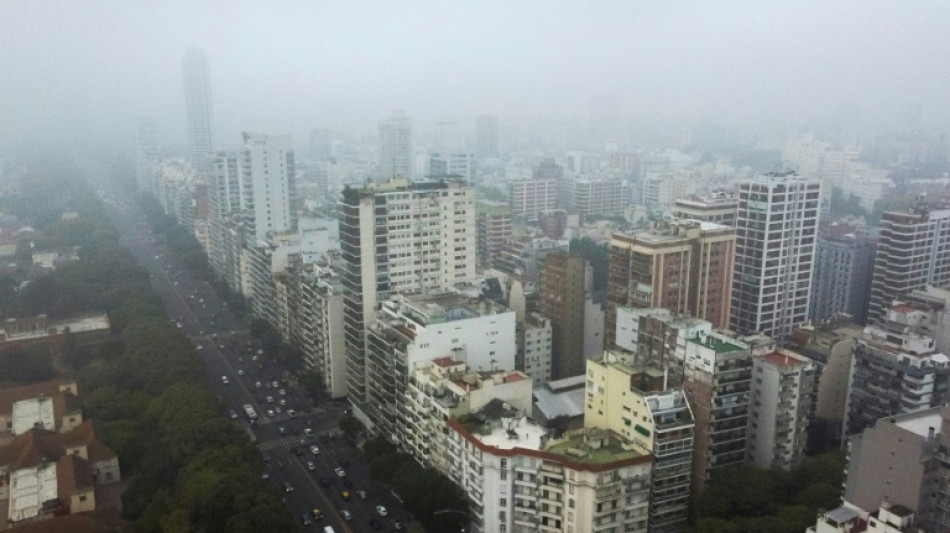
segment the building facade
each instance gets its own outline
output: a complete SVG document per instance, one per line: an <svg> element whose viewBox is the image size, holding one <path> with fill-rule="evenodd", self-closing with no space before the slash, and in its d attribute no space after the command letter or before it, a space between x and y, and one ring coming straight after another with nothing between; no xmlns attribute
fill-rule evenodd
<svg viewBox="0 0 950 533"><path fill-rule="evenodd" d="M644 308L661 307L709 321L717 328L730 324L733 265L736 252L736 235L734 229L713 223L694 221L673 221L649 230L631 233L614 233L609 251L605 345L609 347L616 341L616 311L618 307L629 306Z"/></svg>
<svg viewBox="0 0 950 533"><path fill-rule="evenodd" d="M476 278L477 251L476 246L474 190L458 182L410 182L406 180L393 180L386 183L372 184L362 189L345 189L339 208L341 253L344 266L341 274L344 292L344 303L348 398L359 411L366 400L367 393L365 327L373 321L378 304L396 294L436 293L455 285L472 283Z"/></svg>
<svg viewBox="0 0 950 533"><path fill-rule="evenodd" d="M736 226L736 246L735 275L732 291L731 329L741 334L763 334L781 342L797 327L807 320L815 255L820 194L820 183L819 179L800 177L793 173L771 173L738 182L739 203Z"/></svg>
<svg viewBox="0 0 950 533"><path fill-rule="evenodd" d="M906 211L885 212L881 220L881 229L873 271L870 300L869 321L877 320L886 314L893 300L903 298L914 290L923 289L929 284L938 286L950 283L950 208L936 208L919 203L916 207Z"/></svg>
<svg viewBox="0 0 950 533"><path fill-rule="evenodd" d="M553 335L552 356L552 379L560 379L584 373L585 290L587 263L583 257L561 252L550 254L545 258L539 281L539 312L546 317L550 318Z"/></svg>
<svg viewBox="0 0 950 533"><path fill-rule="evenodd" d="M753 356L752 383L747 451L749 462L762 469L780 468L788 471L799 464L804 455L807 438L807 430L811 417L815 384L815 365L806 357L789 350L781 349Z"/></svg>
<svg viewBox="0 0 950 533"><path fill-rule="evenodd" d="M866 324L876 243L869 236L865 228L844 224L836 224L823 227L818 237L816 258L810 303L809 318L813 321L821 321L839 313L848 313L860 324Z"/></svg>
<svg viewBox="0 0 950 533"><path fill-rule="evenodd" d="M413 175L413 153L412 122L406 115L404 111L398 110L393 112L392 116L389 120L381 121L378 126L378 165L380 181L385 181L396 178L411 179Z"/></svg>

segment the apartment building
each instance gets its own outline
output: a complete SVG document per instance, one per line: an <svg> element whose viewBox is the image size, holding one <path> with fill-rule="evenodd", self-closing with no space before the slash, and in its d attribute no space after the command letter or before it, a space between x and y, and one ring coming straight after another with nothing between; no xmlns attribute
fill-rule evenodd
<svg viewBox="0 0 950 533"><path fill-rule="evenodd" d="M697 220L715 223L735 228L736 223L738 204L738 200L735 194L722 191L717 191L706 195L692 195L675 200L672 214L674 218Z"/></svg>
<svg viewBox="0 0 950 533"><path fill-rule="evenodd" d="M347 359L348 398L364 422L370 421L362 412L368 392L365 328L373 320L378 304L397 294L437 293L449 287L475 282L477 258L475 222L474 189L458 182L410 182L406 180L391 180L384 183L370 184L361 189L345 188L339 208L340 228L340 242L344 267L342 271Z"/></svg>
<svg viewBox="0 0 950 533"><path fill-rule="evenodd" d="M447 420L458 418L481 409L490 402L497 399L522 412L530 412L532 405L532 380L523 372L507 370L471 371L465 362L455 360L450 357L441 357L432 361L430 365L415 370L410 378L404 399L406 411L400 418L399 428L401 432L399 446L413 455L420 464L448 473L450 466L447 444Z"/></svg>
<svg viewBox="0 0 950 533"><path fill-rule="evenodd" d="M528 221L537 220L539 212L551 210L558 207L559 179L553 178L533 178L513 181L508 182L509 205L513 216L522 217Z"/></svg>
<svg viewBox="0 0 950 533"><path fill-rule="evenodd" d="M343 282L339 275L327 265L302 265L293 275L297 281L299 305L295 309L294 343L300 348L305 367L316 370L323 379L325 389L332 398L344 398L347 393L346 366L346 354L344 337Z"/></svg>
<svg viewBox="0 0 950 533"><path fill-rule="evenodd" d="M648 529L651 533L683 531L687 526L689 515L691 472L695 424L691 410L683 389L669 384L669 375L653 366L636 366L630 363L630 357L607 351L600 360L590 360L587 364L587 389L584 422L586 427L603 427L632 441L641 449L650 452L654 458L650 492L650 509Z"/></svg>
<svg viewBox="0 0 950 533"><path fill-rule="evenodd" d="M507 204L499 202L489 202L481 201L476 204L477 218L477 236L479 265L485 268L491 268L494 264L497 256L504 245L506 239L512 235L512 222L510 209Z"/></svg>
<svg viewBox="0 0 950 533"><path fill-rule="evenodd" d="M450 469L447 475L463 488L468 497L473 529L478 532L538 533L568 533L621 531L639 533L647 532L652 456L610 430L585 428L555 435L524 416L522 412L496 399L464 419L449 419L448 449Z"/></svg>
<svg viewBox="0 0 950 533"><path fill-rule="evenodd" d="M810 302L809 317L811 321L821 321L839 313L848 313L860 324L866 324L876 243L870 236L867 228L843 222L821 226L817 244L817 250Z"/></svg>
<svg viewBox="0 0 950 533"><path fill-rule="evenodd" d="M552 320L538 313L526 313L524 320L517 324L517 350L515 368L523 372L532 379L535 384L543 384L552 380L553 329Z"/></svg>
<svg viewBox="0 0 950 533"><path fill-rule="evenodd" d="M903 516L914 514L913 524L923 531L950 531L950 456L948 452L948 436L950 432L950 408L943 406L882 418L849 440L848 462L843 500L848 507L866 510L888 507ZM882 520L878 517L865 518L869 526L873 520Z"/></svg>
<svg viewBox="0 0 950 533"><path fill-rule="evenodd" d="M880 233L872 278L870 300L869 321L877 320L886 314L893 300L902 298L916 290L923 289L928 285L942 286L950 283L950 207L920 203L908 210L887 212L882 216Z"/></svg>
<svg viewBox="0 0 950 533"><path fill-rule="evenodd" d="M712 331L712 324L693 319L687 320L665 309L652 309L629 314L624 320L630 329L628 342L636 346L627 357L639 365L651 366L662 372L668 387L681 386L687 397L695 423L691 494L701 493L714 468L745 462L746 457L746 441L751 393L753 356L774 351L774 344L767 337L752 337L738 338Z"/></svg>
<svg viewBox="0 0 950 533"><path fill-rule="evenodd" d="M748 460L757 467L764 469L778 468L789 470L798 465L804 456L808 426L811 419L815 385L815 364L806 357L785 348L753 356L750 409L747 450Z"/></svg>
<svg viewBox="0 0 950 533"><path fill-rule="evenodd" d="M724 327L729 323L736 243L735 229L713 223L686 220L660 223L654 229L628 233L614 233L610 243L607 295L605 346L612 346L616 341L615 327L618 307L629 306L644 308L663 307L675 312L708 320L717 328Z"/></svg>
<svg viewBox="0 0 950 533"><path fill-rule="evenodd" d="M731 329L743 335L762 334L781 342L797 327L807 320L814 264L821 182L816 178L801 177L793 173L769 173L738 182L739 202L736 225L735 279L732 289Z"/></svg>
<svg viewBox="0 0 950 533"><path fill-rule="evenodd" d="M551 319L553 340L552 353L552 379L560 379L584 373L585 307L587 263L585 258L562 252L548 254L544 262L539 281L539 307L541 314Z"/></svg>
<svg viewBox="0 0 950 533"><path fill-rule="evenodd" d="M475 300L452 292L431 296L397 297L382 303L375 322L367 329L367 400L364 410L375 431L398 443L398 421L404 412L403 399L412 371L440 357L449 356L465 362L472 370L514 369L516 348L515 331L515 313L502 306L485 300Z"/></svg>
<svg viewBox="0 0 950 533"><path fill-rule="evenodd" d="M816 396L813 423L822 424L833 441L840 441L843 421L845 417L851 368L852 351L857 338L862 335L864 329L851 321L849 316L838 316L815 325L806 325L793 332L787 344L789 348L809 358L815 365Z"/></svg>
<svg viewBox="0 0 950 533"><path fill-rule="evenodd" d="M620 214L624 208L623 201L623 181L619 179L607 178L600 179L576 179L564 182L563 186L567 188L566 196L569 200L561 207L568 208L582 216L593 215L613 215Z"/></svg>
<svg viewBox="0 0 950 533"><path fill-rule="evenodd" d="M942 405L947 397L947 389L950 378L950 358L936 351L934 339L923 332L919 326L928 310L896 301L879 324L866 327L853 346L844 435L854 435L873 425L878 419Z"/></svg>

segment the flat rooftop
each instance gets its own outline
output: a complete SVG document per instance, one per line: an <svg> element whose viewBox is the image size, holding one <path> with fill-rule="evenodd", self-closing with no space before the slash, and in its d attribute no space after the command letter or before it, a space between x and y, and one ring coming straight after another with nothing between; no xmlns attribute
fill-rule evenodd
<svg viewBox="0 0 950 533"><path fill-rule="evenodd" d="M934 428L935 432L941 432L943 418L941 415L942 408L937 408L917 412L898 415L892 418L892 422L899 427L907 431L926 438L928 435L930 428Z"/></svg>
<svg viewBox="0 0 950 533"><path fill-rule="evenodd" d="M689 341L713 350L718 354L726 353L743 350L743 346L729 342L717 337L711 335L707 335L691 339Z"/></svg>
<svg viewBox="0 0 950 533"><path fill-rule="evenodd" d="M801 365L805 362L801 359L793 357L788 354L776 351L774 351L761 356L762 359L778 366L782 366L793 367Z"/></svg>
<svg viewBox="0 0 950 533"><path fill-rule="evenodd" d="M98 315L69 320L54 322L50 322L47 327L29 331L10 333L8 335L5 329L0 330L0 333L6 334L6 340L19 340L44 337L49 335L49 330L55 329L55 334L61 334L68 327L73 334L101 330L106 330L110 328L108 317L106 314Z"/></svg>

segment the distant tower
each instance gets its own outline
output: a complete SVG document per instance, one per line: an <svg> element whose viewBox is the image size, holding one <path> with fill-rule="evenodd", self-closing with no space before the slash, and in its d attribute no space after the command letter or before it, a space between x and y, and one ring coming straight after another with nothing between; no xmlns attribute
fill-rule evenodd
<svg viewBox="0 0 950 533"><path fill-rule="evenodd" d="M499 156L498 143L498 118L492 115L482 115L477 118L476 123L476 155L481 158L496 158Z"/></svg>
<svg viewBox="0 0 950 533"><path fill-rule="evenodd" d="M380 122L378 126L379 181L385 181L394 177L412 178L413 161L412 146L412 126L411 121L402 110L395 110L391 119Z"/></svg>
<svg viewBox="0 0 950 533"><path fill-rule="evenodd" d="M182 63L188 126L188 134L191 151L191 160L195 169L202 172L211 170L210 163L213 147L212 100L208 62L204 52L198 49L189 49L184 56Z"/></svg>

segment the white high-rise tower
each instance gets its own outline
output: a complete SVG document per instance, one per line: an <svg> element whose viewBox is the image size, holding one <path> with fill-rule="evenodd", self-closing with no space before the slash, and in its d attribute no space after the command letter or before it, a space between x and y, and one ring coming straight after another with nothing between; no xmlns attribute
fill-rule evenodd
<svg viewBox="0 0 950 533"><path fill-rule="evenodd" d="M248 216L247 221L249 232L257 241L265 240L269 231L281 232L293 230L296 220L293 204L295 193L294 177L295 169L291 135L269 135L257 133L243 132L244 147L242 177L243 181L241 198Z"/></svg>
<svg viewBox="0 0 950 533"><path fill-rule="evenodd" d="M763 333L780 342L807 320L813 267L815 259L821 184L819 179L799 176L794 173L771 173L740 181L738 185L739 201L736 224L736 254L732 298L731 328L741 334Z"/></svg>
<svg viewBox="0 0 950 533"><path fill-rule="evenodd" d="M212 99L208 61L203 51L198 49L189 49L184 56L182 64L188 127L188 137L191 150L191 162L195 169L202 172L211 170L211 159L213 147Z"/></svg>

